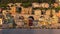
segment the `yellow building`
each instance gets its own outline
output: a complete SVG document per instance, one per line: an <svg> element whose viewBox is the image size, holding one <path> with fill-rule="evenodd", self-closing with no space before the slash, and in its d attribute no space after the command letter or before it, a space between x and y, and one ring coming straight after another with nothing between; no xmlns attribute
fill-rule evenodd
<svg viewBox="0 0 60 34"><path fill-rule="evenodd" d="M3 23L2 18L0 18L0 25L4 24Z"/></svg>
<svg viewBox="0 0 60 34"><path fill-rule="evenodd" d="M16 7L14 5L12 8L11 6L11 11L10 11L12 14L13 16L16 12Z"/></svg>
<svg viewBox="0 0 60 34"><path fill-rule="evenodd" d="M34 10L34 14L37 15L41 16L41 10L37 9L38 10Z"/></svg>

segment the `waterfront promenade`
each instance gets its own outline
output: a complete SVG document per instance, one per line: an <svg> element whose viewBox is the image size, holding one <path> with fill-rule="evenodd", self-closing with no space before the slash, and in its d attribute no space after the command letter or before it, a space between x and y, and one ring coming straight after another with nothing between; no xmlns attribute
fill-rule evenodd
<svg viewBox="0 0 60 34"><path fill-rule="evenodd" d="M0 34L60 34L60 29L2 29L1 31L0 29Z"/></svg>

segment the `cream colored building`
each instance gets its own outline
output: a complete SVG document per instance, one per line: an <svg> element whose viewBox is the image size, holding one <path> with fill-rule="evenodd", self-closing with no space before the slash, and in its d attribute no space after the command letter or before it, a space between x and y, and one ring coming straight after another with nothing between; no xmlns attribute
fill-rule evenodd
<svg viewBox="0 0 60 34"><path fill-rule="evenodd" d="M46 7L44 8L49 8L49 4L47 3L46 2L44 6Z"/></svg>
<svg viewBox="0 0 60 34"><path fill-rule="evenodd" d="M56 15L56 10L54 9L52 9L52 14L55 15Z"/></svg>
<svg viewBox="0 0 60 34"><path fill-rule="evenodd" d="M46 15L50 16L51 12L51 10L49 9L47 10L46 11Z"/></svg>
<svg viewBox="0 0 60 34"><path fill-rule="evenodd" d="M45 8L49 8L49 4L47 3L32 3L32 7L34 8L38 7L41 8L39 7Z"/></svg>
<svg viewBox="0 0 60 34"><path fill-rule="evenodd" d="M22 7L22 11L21 14L27 14L31 15L32 11L32 7L30 7L26 8Z"/></svg>
<svg viewBox="0 0 60 34"><path fill-rule="evenodd" d="M15 3L16 6L21 7L21 4L23 3Z"/></svg>
<svg viewBox="0 0 60 34"><path fill-rule="evenodd" d="M35 7L40 7L40 4L38 3L32 3L32 7L37 8Z"/></svg>

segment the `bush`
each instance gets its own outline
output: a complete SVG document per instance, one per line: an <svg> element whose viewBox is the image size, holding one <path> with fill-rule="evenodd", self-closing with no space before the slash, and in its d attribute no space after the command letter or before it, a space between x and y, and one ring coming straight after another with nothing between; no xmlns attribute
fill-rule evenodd
<svg viewBox="0 0 60 34"><path fill-rule="evenodd" d="M6 4L0 4L0 7L6 7L8 5Z"/></svg>
<svg viewBox="0 0 60 34"><path fill-rule="evenodd" d="M60 10L60 6L59 5L56 9L55 7L56 10Z"/></svg>
<svg viewBox="0 0 60 34"><path fill-rule="evenodd" d="M7 5L8 4L0 4L0 8L6 9Z"/></svg>
<svg viewBox="0 0 60 34"><path fill-rule="evenodd" d="M28 7L33 5L29 2L24 2L26 3L22 3L23 8L24 7Z"/></svg>

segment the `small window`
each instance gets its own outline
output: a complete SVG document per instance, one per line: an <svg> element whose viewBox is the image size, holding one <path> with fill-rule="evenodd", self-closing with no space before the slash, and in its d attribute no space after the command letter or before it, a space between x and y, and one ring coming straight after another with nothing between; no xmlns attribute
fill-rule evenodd
<svg viewBox="0 0 60 34"><path fill-rule="evenodd" d="M45 10L42 10L41 13L43 16L45 14Z"/></svg>
<svg viewBox="0 0 60 34"><path fill-rule="evenodd" d="M60 11L56 9L56 13L58 13Z"/></svg>
<svg viewBox="0 0 60 34"><path fill-rule="evenodd" d="M44 14L42 10L41 14L43 15Z"/></svg>
<svg viewBox="0 0 60 34"><path fill-rule="evenodd" d="M58 23L60 23L60 18L58 18Z"/></svg>
<svg viewBox="0 0 60 34"><path fill-rule="evenodd" d="M21 13L21 7L16 7L16 11L17 13Z"/></svg>
<svg viewBox="0 0 60 34"><path fill-rule="evenodd" d="M11 5L12 8L14 5Z"/></svg>
<svg viewBox="0 0 60 34"><path fill-rule="evenodd" d="M34 15L34 11L32 11L33 16Z"/></svg>
<svg viewBox="0 0 60 34"><path fill-rule="evenodd" d="M0 13L0 18L2 18L2 15Z"/></svg>
<svg viewBox="0 0 60 34"><path fill-rule="evenodd" d="M50 17L53 17L53 14L51 14Z"/></svg>

